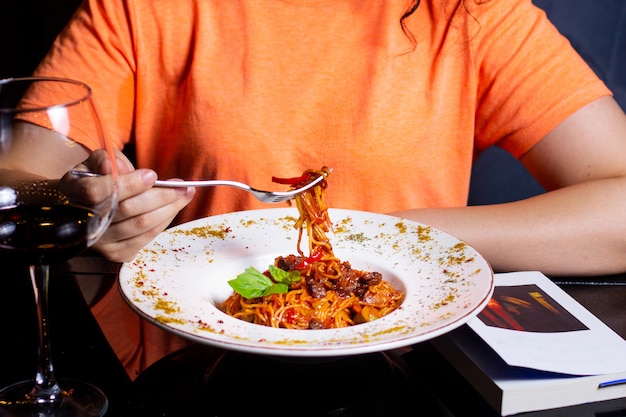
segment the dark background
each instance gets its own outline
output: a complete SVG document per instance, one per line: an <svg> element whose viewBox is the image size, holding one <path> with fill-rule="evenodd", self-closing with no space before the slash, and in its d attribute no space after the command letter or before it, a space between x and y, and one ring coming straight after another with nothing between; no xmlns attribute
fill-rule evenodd
<svg viewBox="0 0 626 417"><path fill-rule="evenodd" d="M50 47L55 37L62 29L80 4L82 0L0 0L0 78L27 76L31 73Z"/></svg>
<svg viewBox="0 0 626 417"><path fill-rule="evenodd" d="M614 92L618 102L626 110L626 0L534 0L535 4L545 9L549 17L596 72ZM29 75L79 5L81 0L0 0L0 78ZM511 201L531 196L544 191L517 161L499 148L489 148L478 160L474 167L468 203L474 205Z"/></svg>

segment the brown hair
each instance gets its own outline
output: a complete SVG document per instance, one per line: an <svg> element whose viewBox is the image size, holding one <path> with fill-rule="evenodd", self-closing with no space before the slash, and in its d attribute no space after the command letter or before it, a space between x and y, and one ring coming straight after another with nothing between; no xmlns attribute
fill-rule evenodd
<svg viewBox="0 0 626 417"><path fill-rule="evenodd" d="M413 0L412 4L410 5L400 18L400 24L403 31L413 44L415 44L415 39L413 35L406 26L406 19L410 16L416 11L419 6L421 0Z"/></svg>
<svg viewBox="0 0 626 417"><path fill-rule="evenodd" d="M412 0L410 4L400 18L400 25L402 30L409 39L415 46L416 39L408 28L406 24L406 20L417 10L422 0ZM470 13L465 0L457 0L457 1L452 10L453 10L450 19L460 10L462 9L469 13ZM490 0L474 0L475 4L480 4L488 2Z"/></svg>

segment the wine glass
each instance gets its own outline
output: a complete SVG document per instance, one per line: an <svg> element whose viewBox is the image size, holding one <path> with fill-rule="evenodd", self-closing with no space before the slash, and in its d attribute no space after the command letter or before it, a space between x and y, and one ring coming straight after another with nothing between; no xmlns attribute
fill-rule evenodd
<svg viewBox="0 0 626 417"><path fill-rule="evenodd" d="M98 239L109 224L117 205L117 170L114 151L103 128L90 88L83 83L68 79L44 77L29 77L0 80L0 262L12 262L29 269L35 297L39 329L38 362L34 380L17 383L0 390L0 416L68 417L72 416L91 417L104 415L108 407L108 399L97 387L83 382L57 379L54 374L48 325L48 299L49 265L74 257L90 246ZM76 170L102 174L94 176L76 175Z"/></svg>

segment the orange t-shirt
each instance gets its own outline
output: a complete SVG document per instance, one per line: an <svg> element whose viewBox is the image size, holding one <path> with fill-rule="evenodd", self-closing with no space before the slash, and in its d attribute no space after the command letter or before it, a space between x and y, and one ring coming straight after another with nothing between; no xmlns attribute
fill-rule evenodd
<svg viewBox="0 0 626 417"><path fill-rule="evenodd" d="M500 146L519 157L568 116L588 102L611 93L530 0L492 0L480 5L467 1L468 11L461 7L455 14L447 1L425 0L406 22L409 35L401 30L400 19L407 6L407 0L243 0L221 1L177 0L88 0L59 38L37 72L78 79L91 86L105 118L106 125L120 148L131 140L135 143L138 166L154 168L161 178L228 179L249 183L258 188L275 189L271 176L292 177L309 168L332 167L326 201L332 207L384 212L420 207L463 206L467 201L471 167L476 154L493 144ZM198 190L194 201L181 213L178 222L208 215L267 206L240 190L224 187ZM113 345L125 343L129 351L121 356L135 355L138 351L124 335L108 333ZM155 351L129 367L143 367L168 349Z"/></svg>
<svg viewBox="0 0 626 417"><path fill-rule="evenodd" d="M290 1L90 0L63 36L39 71L78 79L90 85L106 117L106 125L120 147L130 140L135 140L138 166L154 168L161 177L232 179L272 190L271 176L295 176L308 168L333 167L328 198L330 206L384 212L419 207L466 205L471 167L475 154L495 142L519 157L574 110L608 92L530 0L490 1L458 13L453 17L442 1L423 1L407 24L416 41L414 47L398 23L407 0L294 0ZM244 209L264 207L245 192L226 188L201 189L180 220Z"/></svg>

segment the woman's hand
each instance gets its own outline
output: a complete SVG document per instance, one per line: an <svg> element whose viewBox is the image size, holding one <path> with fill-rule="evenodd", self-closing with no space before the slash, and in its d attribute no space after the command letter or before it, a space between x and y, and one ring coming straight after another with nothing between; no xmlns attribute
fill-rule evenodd
<svg viewBox="0 0 626 417"><path fill-rule="evenodd" d="M102 237L91 247L110 260L116 262L130 261L140 249L146 245L168 226L178 213L182 209L190 202L195 194L195 188L165 188L153 187L157 177L154 171L147 169L139 169L135 170L125 157L118 162L119 179L118 183L119 193L119 201L117 210L111 224Z"/></svg>

